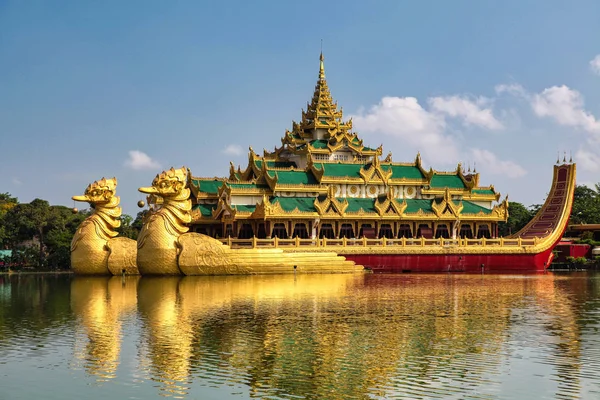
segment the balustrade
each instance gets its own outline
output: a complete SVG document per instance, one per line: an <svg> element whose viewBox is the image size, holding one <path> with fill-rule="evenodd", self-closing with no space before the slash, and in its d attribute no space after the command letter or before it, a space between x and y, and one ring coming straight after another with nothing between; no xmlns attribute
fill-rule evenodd
<svg viewBox="0 0 600 400"><path fill-rule="evenodd" d="M216 239L232 248L248 248L265 247L269 248L300 247L344 247L352 246L394 248L412 247L416 246L423 247L490 247L496 246L503 247L524 247L537 245L542 240L536 237L531 239L515 238L505 238L489 239L485 238L473 239L462 238L452 239L446 239L442 238L434 239L428 239L421 237L416 239L403 237L398 239L389 239L385 237L376 239L370 239L363 237L358 239L354 238L330 239L325 238L319 239L302 239L298 237L287 239L281 239L277 237L269 239L258 239L256 236L249 239L237 239L229 237L221 239Z"/></svg>

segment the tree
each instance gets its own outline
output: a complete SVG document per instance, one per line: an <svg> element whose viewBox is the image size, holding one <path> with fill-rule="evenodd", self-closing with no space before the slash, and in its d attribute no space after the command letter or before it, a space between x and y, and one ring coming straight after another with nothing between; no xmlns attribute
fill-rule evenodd
<svg viewBox="0 0 600 400"><path fill-rule="evenodd" d="M30 203L22 203L13 207L0 219L1 227L5 234L2 242L3 246L15 250L16 263L27 265L35 265L39 267L49 265L55 268L68 268L70 264L70 243L78 226L89 213L85 211L74 214L70 208L63 206L50 206L46 200L36 199ZM37 257L31 259L32 249L35 245ZM37 243L26 243L37 238Z"/></svg>
<svg viewBox="0 0 600 400"><path fill-rule="evenodd" d="M573 205L570 219L570 223L575 224L595 224L600 223L600 189L598 183L594 189L584 185L577 185L575 189Z"/></svg>
<svg viewBox="0 0 600 400"><path fill-rule="evenodd" d="M18 203L17 197L13 197L8 193L0 193L0 248L5 247L4 243L9 237L9 233L4 225L3 220L4 215L11 209L15 207Z"/></svg>
<svg viewBox="0 0 600 400"><path fill-rule="evenodd" d="M12 197L9 193L0 193L0 218L1 218L11 209L18 204L18 200L16 197Z"/></svg>
<svg viewBox="0 0 600 400"><path fill-rule="evenodd" d="M506 236L513 234L517 232L522 228L536 215L531 209L535 206L531 206L530 209L527 208L522 204L517 202L509 202L508 210L509 214L507 222L499 222L498 227L500 236Z"/></svg>
<svg viewBox="0 0 600 400"><path fill-rule="evenodd" d="M130 238L136 240L140 229L135 229L133 226L134 219L130 215L126 214L122 214L120 218L119 218L121 222L121 226L117 230L120 236Z"/></svg>
<svg viewBox="0 0 600 400"><path fill-rule="evenodd" d="M145 221L145 218L149 215L150 211L146 209L139 212L138 212L136 217L131 226L139 233L141 230Z"/></svg>

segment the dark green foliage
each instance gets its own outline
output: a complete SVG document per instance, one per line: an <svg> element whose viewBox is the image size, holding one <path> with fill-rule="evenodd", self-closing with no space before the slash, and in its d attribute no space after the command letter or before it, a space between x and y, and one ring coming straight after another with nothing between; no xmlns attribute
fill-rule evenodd
<svg viewBox="0 0 600 400"><path fill-rule="evenodd" d="M522 204L517 202L509 202L508 213L509 211L509 217L507 223L501 222L498 224L499 234L501 236L507 236L516 233L526 225L535 215L540 206L534 205L527 208Z"/></svg>
<svg viewBox="0 0 600 400"><path fill-rule="evenodd" d="M74 214L70 208L62 206L50 206L46 200L36 199L29 203L16 204L8 209L0 218L0 247L12 249L13 253L8 262L16 268L31 267L42 269L66 269L70 267L70 244L75 231L81 222L90 214L86 211L79 212ZM4 195L0 195L1 202Z"/></svg>
<svg viewBox="0 0 600 400"><path fill-rule="evenodd" d="M600 193L599 186L597 183L593 189L583 185L577 185L575 190L573 207L570 220L570 224L596 224L600 223Z"/></svg>

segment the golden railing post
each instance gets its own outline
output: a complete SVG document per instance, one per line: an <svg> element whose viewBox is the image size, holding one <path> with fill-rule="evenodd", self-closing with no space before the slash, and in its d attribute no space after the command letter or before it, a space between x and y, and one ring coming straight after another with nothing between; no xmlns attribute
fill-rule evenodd
<svg viewBox="0 0 600 400"><path fill-rule="evenodd" d="M342 243L343 247L346 247L347 243L347 239L345 235L342 240Z"/></svg>
<svg viewBox="0 0 600 400"><path fill-rule="evenodd" d="M425 239L422 235L421 238L420 246L423 247L425 246Z"/></svg>
<svg viewBox="0 0 600 400"><path fill-rule="evenodd" d="M323 247L326 247L327 243L327 238L325 237L323 237L323 243L322 241Z"/></svg>
<svg viewBox="0 0 600 400"><path fill-rule="evenodd" d="M440 237L439 240L439 246L442 247L443 247L443 237Z"/></svg>
<svg viewBox="0 0 600 400"><path fill-rule="evenodd" d="M274 243L274 247L277 248L278 248L279 241L278 236L275 236L273 243Z"/></svg>
<svg viewBox="0 0 600 400"><path fill-rule="evenodd" d="M504 239L502 236L500 239L500 246L503 247L504 245Z"/></svg>
<svg viewBox="0 0 600 400"><path fill-rule="evenodd" d="M521 247L522 245L522 239L520 236L518 239L518 246Z"/></svg>
<svg viewBox="0 0 600 400"><path fill-rule="evenodd" d="M257 240L256 236L253 236L252 241L252 248L256 248L257 246Z"/></svg>
<svg viewBox="0 0 600 400"><path fill-rule="evenodd" d="M363 247L366 247L367 245L367 240L366 236L363 236Z"/></svg>
<svg viewBox="0 0 600 400"><path fill-rule="evenodd" d="M482 246L485 247L486 245L486 238L484 237L482 237Z"/></svg>
<svg viewBox="0 0 600 400"><path fill-rule="evenodd" d="M384 236L382 239L382 247L386 247L387 242L387 238Z"/></svg>
<svg viewBox="0 0 600 400"><path fill-rule="evenodd" d="M227 244L230 248L232 244L231 240L231 236L229 234L227 240Z"/></svg>
<svg viewBox="0 0 600 400"><path fill-rule="evenodd" d="M404 235L401 240L402 247L405 247L406 245L406 238Z"/></svg>
<svg viewBox="0 0 600 400"><path fill-rule="evenodd" d="M295 239L295 246L298 247L300 246L300 240L299 236L296 236Z"/></svg>

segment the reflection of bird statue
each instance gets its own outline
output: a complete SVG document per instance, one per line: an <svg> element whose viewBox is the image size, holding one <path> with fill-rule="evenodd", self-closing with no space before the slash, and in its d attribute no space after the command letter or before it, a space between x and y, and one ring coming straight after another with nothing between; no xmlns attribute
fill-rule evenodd
<svg viewBox="0 0 600 400"><path fill-rule="evenodd" d="M190 189L186 187L187 183L187 169L183 167L178 169L171 169L156 176L151 187L141 187L138 191L162 198L162 205L149 216L138 237L137 265L142 275L153 274L164 274L177 275L181 274L178 264L177 259L179 249L177 240L179 236L188 231L187 225L191 220L191 211Z"/></svg>
<svg viewBox="0 0 600 400"><path fill-rule="evenodd" d="M119 233L115 230L120 227L121 208L119 206L120 198L115 195L117 183L116 178L108 179L103 178L88 185L83 196L72 196L73 200L88 202L93 210L92 214L81 223L72 240L71 247L71 266L75 273L82 274L96 274L106 275L135 274L139 273L135 264L136 242L130 238L116 237Z"/></svg>
<svg viewBox="0 0 600 400"><path fill-rule="evenodd" d="M94 375L100 380L104 380L117 377L123 332L122 329L123 321L129 313L135 312L137 305L137 289L140 276L116 277L107 277L76 277L71 282L71 309L77 320L77 329L74 329L75 339L75 356L83 362L83 366L87 373Z"/></svg>

